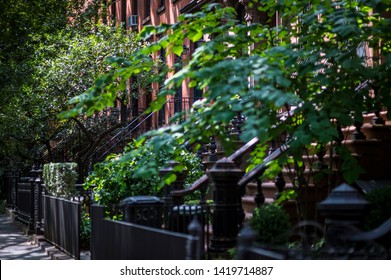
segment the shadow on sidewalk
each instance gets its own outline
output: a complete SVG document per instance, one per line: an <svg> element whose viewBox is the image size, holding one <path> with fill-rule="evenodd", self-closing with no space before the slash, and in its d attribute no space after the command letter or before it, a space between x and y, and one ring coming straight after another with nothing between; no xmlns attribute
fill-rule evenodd
<svg viewBox="0 0 391 280"><path fill-rule="evenodd" d="M11 218L4 214L0 214L0 260L50 260L51 258L47 254L41 247L34 244L32 237L25 234L22 231L16 224L12 222Z"/></svg>

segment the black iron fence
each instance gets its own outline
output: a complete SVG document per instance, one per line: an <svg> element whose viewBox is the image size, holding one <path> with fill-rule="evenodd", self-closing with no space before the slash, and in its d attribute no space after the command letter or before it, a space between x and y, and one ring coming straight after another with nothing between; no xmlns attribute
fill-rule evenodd
<svg viewBox="0 0 391 280"><path fill-rule="evenodd" d="M17 194L16 201L17 220L26 223L30 232L33 230L34 226L34 187L33 182L34 178L25 177L21 177L18 182L16 192Z"/></svg>
<svg viewBox="0 0 391 280"><path fill-rule="evenodd" d="M243 210L240 199L242 194L240 186L247 177L229 157L218 161L214 167L208 170L214 191L213 204L209 207L205 202L205 196L201 195L199 205L185 205L175 195L183 186L182 174L177 174L178 180L165 188L163 198L135 197L123 201L122 212L126 221L114 221L105 219L103 206L92 206L91 215L91 254L93 259L200 259L207 251L213 254L224 254L230 249L237 246L238 258L247 259L391 259L391 219L371 231L364 231L360 226L369 204L355 188L345 184L335 187L327 198L318 204L318 210L325 218L325 222L321 225L316 222L305 221L294 228L290 234L299 237L288 247L259 246L255 243L256 235L247 230L241 231L244 218ZM80 248L81 204L89 195L80 195L73 201L45 196L40 174L43 170L33 168L35 177L19 179L16 188L17 197L15 206L17 219L26 223L31 231L43 229L44 237L76 258L80 259ZM161 171L164 173L174 169L172 166ZM252 173L265 171L261 166ZM271 157L277 155L272 152Z"/></svg>
<svg viewBox="0 0 391 280"><path fill-rule="evenodd" d="M44 235L47 240L56 245L68 253L76 259L80 259L80 235L81 207L79 202L71 201L64 199L45 195L43 196L44 208Z"/></svg>
<svg viewBox="0 0 391 280"><path fill-rule="evenodd" d="M318 204L318 209L326 219L325 224L320 224L319 222L307 220L300 222L289 231L285 233L287 243L279 246L273 246L269 244L257 244L257 234L247 227L241 230L238 241L237 254L237 259L270 259L274 260L289 259L326 259L330 260L345 259L370 260L391 259L391 218L385 221L378 227L368 231L363 228L364 215L369 206L369 204L356 189L346 184L342 184L334 189L327 198Z"/></svg>
<svg viewBox="0 0 391 280"><path fill-rule="evenodd" d="M6 171L3 178L4 178L4 184L3 188L5 193L6 203L6 207L8 207L12 209L16 206L17 192L17 184L19 177L19 172L14 170L9 170L7 171Z"/></svg>
<svg viewBox="0 0 391 280"><path fill-rule="evenodd" d="M200 224L196 223L189 226L190 234L179 233L141 225L120 221L107 220L104 216L104 206L93 205L91 213L91 230L92 234L91 239L91 259L97 260L100 259L108 260L115 259L134 259L141 260L152 259L156 260L163 259L173 260L182 259L199 259L201 256L201 237L202 233Z"/></svg>

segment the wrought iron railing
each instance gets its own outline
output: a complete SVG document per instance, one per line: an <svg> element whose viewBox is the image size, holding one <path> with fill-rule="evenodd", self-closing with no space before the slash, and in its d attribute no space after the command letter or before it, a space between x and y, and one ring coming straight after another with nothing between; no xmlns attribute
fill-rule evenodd
<svg viewBox="0 0 391 280"><path fill-rule="evenodd" d="M75 202L60 198L45 195L43 198L44 200L44 235L47 240L56 245L68 253L76 259L80 259L80 239L81 207L79 202Z"/></svg>
<svg viewBox="0 0 391 280"><path fill-rule="evenodd" d="M62 130L58 132L52 144L53 146L49 148L45 145L39 148L35 153L40 156L40 158L43 162L54 161L68 161L72 158L74 159L76 154L81 151L74 150L76 146L80 146L80 138L81 128L77 124L73 122L69 122ZM107 108L93 116L96 118L102 119L99 117L102 115L113 117L111 119L107 119L104 123L98 126L98 130L103 128L108 129L117 125L120 120L120 112L118 108ZM85 125L90 126L94 126L94 120L86 119Z"/></svg>
<svg viewBox="0 0 391 280"><path fill-rule="evenodd" d="M138 115L123 128L106 142L102 145L89 157L93 163L98 162L102 160L109 154L115 152L122 152L124 147L126 143L128 143L130 138L136 138L142 134L146 131L151 129L151 127L148 127L147 122L150 122L153 117L156 113L152 112L148 114L144 114L145 110L141 110ZM157 111L158 119L158 125L162 126L166 124L166 117L169 121L177 112L184 112L188 111L191 107L195 100L192 98L169 98L162 106L158 113ZM185 115L181 116L182 121L186 116Z"/></svg>
<svg viewBox="0 0 391 280"><path fill-rule="evenodd" d="M17 185L17 192L16 207L17 219L27 225L30 232L33 230L34 226L34 187L31 181L34 178L26 178L19 181Z"/></svg>
<svg viewBox="0 0 391 280"><path fill-rule="evenodd" d="M118 132L104 143L89 156L90 161L93 163L99 162L99 161L104 159L107 155L113 152L120 152L119 149L123 149L124 146L129 139L127 138L131 137L134 138L135 136L134 134L137 129L142 128L144 123L152 117L153 113L146 115L144 114L145 110L139 109L137 115L133 115L133 119L124 127ZM140 134L139 130L136 134Z"/></svg>
<svg viewBox="0 0 391 280"><path fill-rule="evenodd" d="M275 260L286 259L323 259L335 260L339 259L372 260L391 259L391 245L390 241L391 229L391 218L385 221L376 228L368 231L363 230L362 222L369 204L359 192L349 185L343 184L332 190L327 198L318 204L318 209L326 218L325 224L321 224L317 221L307 220L302 221L295 225L287 232L281 233L285 238L285 243L278 246L271 244L257 244L257 234L248 227L244 227L241 231L238 239L237 254L237 259L271 259Z"/></svg>
<svg viewBox="0 0 391 280"><path fill-rule="evenodd" d="M91 247L91 259L102 259L106 260L111 259L125 259L130 260L134 259L141 260L150 260L154 259L159 260L201 259L201 225L196 222L188 227L190 233L181 233L120 221L116 221L105 219L103 206L94 205L92 208L91 222L92 226Z"/></svg>

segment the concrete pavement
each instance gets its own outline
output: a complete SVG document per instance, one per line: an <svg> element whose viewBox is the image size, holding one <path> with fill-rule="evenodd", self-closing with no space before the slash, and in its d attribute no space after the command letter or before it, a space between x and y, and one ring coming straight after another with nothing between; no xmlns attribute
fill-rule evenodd
<svg viewBox="0 0 391 280"><path fill-rule="evenodd" d="M8 214L0 214L0 260L75 260L73 258L45 240L43 236L31 235L26 235L18 223L12 221ZM82 251L80 254L80 260L89 260L90 256L89 252Z"/></svg>
<svg viewBox="0 0 391 280"><path fill-rule="evenodd" d="M0 214L0 260L50 260L51 256L47 254L47 253L40 245L35 243L33 236L29 236L23 233L23 232L8 216L4 214Z"/></svg>
<svg viewBox="0 0 391 280"><path fill-rule="evenodd" d="M45 240L42 236L30 235L25 234L20 226L15 222L6 214L0 214L0 260L73 260L73 258ZM89 260L90 258L89 252L81 252L80 258L83 260Z"/></svg>

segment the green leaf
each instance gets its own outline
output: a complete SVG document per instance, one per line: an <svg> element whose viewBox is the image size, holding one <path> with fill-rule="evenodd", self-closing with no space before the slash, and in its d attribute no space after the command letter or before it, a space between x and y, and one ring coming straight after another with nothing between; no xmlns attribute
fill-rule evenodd
<svg viewBox="0 0 391 280"><path fill-rule="evenodd" d="M175 45L172 49L173 53L177 55L177 56L181 56L183 52L183 46L181 45Z"/></svg>

